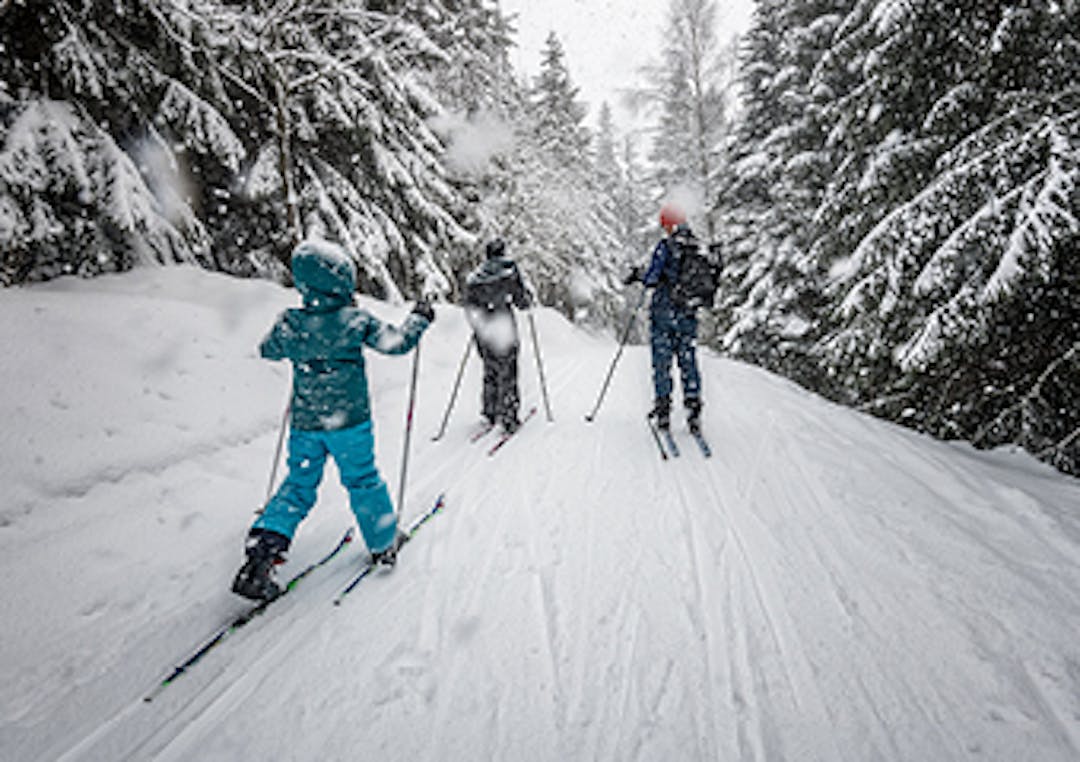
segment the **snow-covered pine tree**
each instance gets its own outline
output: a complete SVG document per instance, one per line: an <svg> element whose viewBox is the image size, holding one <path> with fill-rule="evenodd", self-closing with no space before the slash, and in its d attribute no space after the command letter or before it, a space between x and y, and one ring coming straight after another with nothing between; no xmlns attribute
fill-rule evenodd
<svg viewBox="0 0 1080 762"><path fill-rule="evenodd" d="M1075 265L1068 256L1077 242L1077 151L1078 4L998 2L967 6L930 0L862 0L846 3L762 3L742 61L748 104L731 211L737 216L743 208L761 228L744 237L743 281L731 336L742 343L743 355L769 363L770 340L781 344L785 317L808 315L807 333L793 341L795 358L807 353L811 362L784 371L835 397L939 435L969 438L981 445L1017 442L1066 470L1078 471L1077 339L1080 320ZM802 41L811 55L798 57Z"/></svg>
<svg viewBox="0 0 1080 762"><path fill-rule="evenodd" d="M500 230L499 216L518 168L512 158L514 147L514 124L524 111L525 99L524 89L515 78L509 56L514 30L494 0L449 0L437 3L409 0L407 15L428 32L429 37L446 53L446 59L427 71L425 77L445 113L431 123L448 147L447 161L452 185L465 197L463 225L478 234L476 246L450 248L445 258L452 271L452 285L460 289L466 275L483 259L483 244Z"/></svg>
<svg viewBox="0 0 1080 762"><path fill-rule="evenodd" d="M700 236L712 240L716 229L712 206L717 193L718 176L722 169L723 143L732 126L727 114L729 81L724 77L729 68L719 36L718 5L714 0L670 0L659 61L645 68L647 83L637 99L649 105L657 124L649 155L653 171L652 182L665 196L675 194L690 213Z"/></svg>
<svg viewBox="0 0 1080 762"><path fill-rule="evenodd" d="M599 197L595 164L591 151L589 129L584 125L585 109L578 101L560 41L551 33L543 52L540 73L531 88L522 118L518 120L514 156L515 179L505 198L506 206L500 216L500 232L520 255L521 265L538 290L542 303L558 308L574 320L609 326L619 312L621 285L619 243Z"/></svg>
<svg viewBox="0 0 1080 762"><path fill-rule="evenodd" d="M647 171L639 157L640 149L635 135L628 134L622 137L619 153L622 177L622 185L618 198L619 219L617 233L620 240L625 242L635 254L634 261L638 262L641 252L649 251L655 229L654 209L647 185Z"/></svg>
<svg viewBox="0 0 1080 762"><path fill-rule="evenodd" d="M442 59L430 71L433 90L443 106L471 115L480 112L493 112L503 115L514 99L514 83L509 56L514 30L502 13L496 0L398 0L405 17L422 29L443 54Z"/></svg>
<svg viewBox="0 0 1080 762"><path fill-rule="evenodd" d="M255 138L254 161L246 167L242 190L229 204L257 233L245 243L245 258L265 268L271 256L284 260L297 236L319 234L339 240L359 263L363 288L391 299L421 291L449 291L444 251L472 243L472 236L462 226L464 200L448 181L443 161L444 146L427 122L441 110L422 78L423 72L447 57L422 30L398 12L355 1L217 7L207 13L229 47L222 68L254 86L234 89L233 96L244 104L251 123L247 134Z"/></svg>
<svg viewBox="0 0 1080 762"><path fill-rule="evenodd" d="M236 168L245 151L218 108L185 82L202 81L205 89L215 84L200 73L207 59L206 29L166 5L136 0L109 2L4 3L0 10L0 180L0 283L9 284L73 273L86 275L126 269L140 262L211 262L208 233L193 211L193 200L184 182L192 155L224 169Z"/></svg>
<svg viewBox="0 0 1080 762"><path fill-rule="evenodd" d="M94 272L125 267L136 261L192 261L242 274L282 274L291 244L301 234L322 233L342 240L358 259L367 289L390 296L419 289L447 290L447 252L471 245L464 194L450 182L444 167L444 146L427 121L441 110L424 78L449 56L399 9L377 9L372 3L164 2L122 0L115 2L3 4L0 136L3 142L0 232L16 243L5 247L5 283L67 271Z"/></svg>
<svg viewBox="0 0 1080 762"><path fill-rule="evenodd" d="M815 382L814 364L806 362L807 338L813 334L821 307L818 278L807 255L812 232L808 222L821 197L833 159L826 147L822 106L828 104L829 88L812 76L831 45L832 34L855 0L800 0L796 2L761 1L756 8L753 24L741 44L740 75L744 104L730 168L721 187L722 235L728 255L720 314L727 327L723 343L729 351L806 382Z"/></svg>
<svg viewBox="0 0 1080 762"><path fill-rule="evenodd" d="M620 265L628 266L639 259L640 255L635 226L641 210L634 207L634 195L628 192L626 175L618 147L618 137L610 106L606 101L601 104L595 136L595 154L593 158L597 213L601 225L616 235L620 255Z"/></svg>
<svg viewBox="0 0 1080 762"><path fill-rule="evenodd" d="M1000 431L985 442L1017 441L1075 471L1080 460L1078 406L1059 393L1063 388L1075 395L1075 328L1080 318L1072 264L1078 232L1080 168L1080 42L1077 4L992 2L965 9L946 2L881 2L860 4L842 26L837 44L859 56L860 82L836 100L830 112L837 118L831 140L844 154L818 216L823 223L813 249L821 264L830 264L830 287L838 302L832 329L820 346L822 362L845 382L848 398L878 412L941 435L979 438L991 419ZM1034 409L1030 401L1054 385L1056 401L1022 420L1006 411ZM1016 343L1033 341L1038 349L1019 351Z"/></svg>
<svg viewBox="0 0 1080 762"><path fill-rule="evenodd" d="M646 193L643 183L644 174L637 161L633 139L629 134L620 140L609 104L605 101L601 105L595 137L594 176L596 187L597 214L604 228L611 231L616 250L612 252L611 260L616 269L615 278L642 263L644 254L654 242L649 239L653 228L646 223L652 217L645 208L644 201ZM613 316L620 329L637 304L639 295L636 289L620 286L622 302L617 314ZM641 338L634 335L634 340Z"/></svg>

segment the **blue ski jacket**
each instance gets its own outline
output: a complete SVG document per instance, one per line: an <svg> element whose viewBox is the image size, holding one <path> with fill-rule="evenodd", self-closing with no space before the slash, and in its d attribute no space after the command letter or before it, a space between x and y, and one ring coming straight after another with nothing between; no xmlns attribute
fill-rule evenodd
<svg viewBox="0 0 1080 762"><path fill-rule="evenodd" d="M336 245L323 241L305 241L294 251L292 261L293 279L303 298L303 307L289 309L281 314L260 346L260 356L272 360L289 359L293 365L291 424L295 429L330 431L353 427L371 419L369 394L362 348L366 346L383 354L404 354L414 347L430 323L422 316L411 312L400 328L384 322L365 310L352 306L356 277L353 261Z"/></svg>
<svg viewBox="0 0 1080 762"><path fill-rule="evenodd" d="M654 248L648 268L642 276L642 282L646 287L654 289L651 304L651 309L669 310L682 313L673 302L670 288L676 283L679 273L679 260L676 248L679 244L679 238L692 236L688 227L681 224L672 236L661 239Z"/></svg>

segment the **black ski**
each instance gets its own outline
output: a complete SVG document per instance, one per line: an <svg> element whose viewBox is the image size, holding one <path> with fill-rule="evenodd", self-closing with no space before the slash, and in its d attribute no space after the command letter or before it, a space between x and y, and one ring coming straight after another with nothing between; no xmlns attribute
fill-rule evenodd
<svg viewBox="0 0 1080 762"><path fill-rule="evenodd" d="M353 539L353 529L349 528L335 547L324 557L308 566L288 581L277 598L260 602L237 616L210 636L195 652L179 665L168 675L148 694L144 698L144 702L151 702L166 688L198 662L210 651L234 632L247 624L254 618L265 611L269 605L287 594L303 579L317 568L326 564L338 554Z"/></svg>
<svg viewBox="0 0 1080 762"><path fill-rule="evenodd" d="M412 539L421 526L442 510L445 504L444 495L440 494L433 506L415 519L405 531L399 535L399 549ZM335 606L340 606L345 597L355 589L363 579L367 577L377 566L369 557L364 566L338 595L333 602Z"/></svg>
<svg viewBox="0 0 1080 762"><path fill-rule="evenodd" d="M537 409L534 405L528 412L520 422L517 428L512 432L503 432L495 443L489 448L487 455L492 456L504 445L524 426L526 422L536 414Z"/></svg>

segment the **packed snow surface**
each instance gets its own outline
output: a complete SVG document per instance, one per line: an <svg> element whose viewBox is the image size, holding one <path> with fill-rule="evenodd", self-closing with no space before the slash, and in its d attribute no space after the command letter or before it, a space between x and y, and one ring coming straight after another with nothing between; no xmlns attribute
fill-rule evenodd
<svg viewBox="0 0 1080 762"><path fill-rule="evenodd" d="M494 458L468 436L479 419L480 364L472 354L446 435L433 442L469 333L461 311L444 305L420 346L420 378L403 514L409 520L445 492L446 506L403 551L395 571L370 576L337 608L330 601L361 566L365 548L357 541L148 703L142 698L213 631L250 605L228 592L254 512L264 500L289 380L288 366L259 360L254 348L279 311L299 301L295 291L181 267L6 290L0 295L0 415L0 580L0 760L851 760L1080 760L1080 484L1017 452L984 453L927 438L824 401L758 369L704 354L705 424L715 455L704 460L675 416L682 458L661 462L643 419L651 401L647 350L627 348L595 423L584 423L616 348L611 339L583 334L546 309L535 315L555 421L545 416L527 330L520 359L524 406L541 410ZM397 495L412 358L368 354L379 465ZM284 578L328 552L352 520L332 466L315 509L296 537ZM408 308L364 300L364 306L397 323Z"/></svg>

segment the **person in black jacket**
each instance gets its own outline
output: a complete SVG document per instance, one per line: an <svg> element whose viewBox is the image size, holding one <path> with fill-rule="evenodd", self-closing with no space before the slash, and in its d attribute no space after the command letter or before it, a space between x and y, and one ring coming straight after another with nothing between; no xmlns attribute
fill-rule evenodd
<svg viewBox="0 0 1080 762"><path fill-rule="evenodd" d="M490 425L501 424L507 432L513 432L520 426L517 360L519 347L517 327L512 308L526 309L531 306L532 300L516 264L506 257L504 241L495 238L486 245L486 260L468 275L465 286L465 310L467 319L474 332L475 341L484 366L482 400L482 413Z"/></svg>

